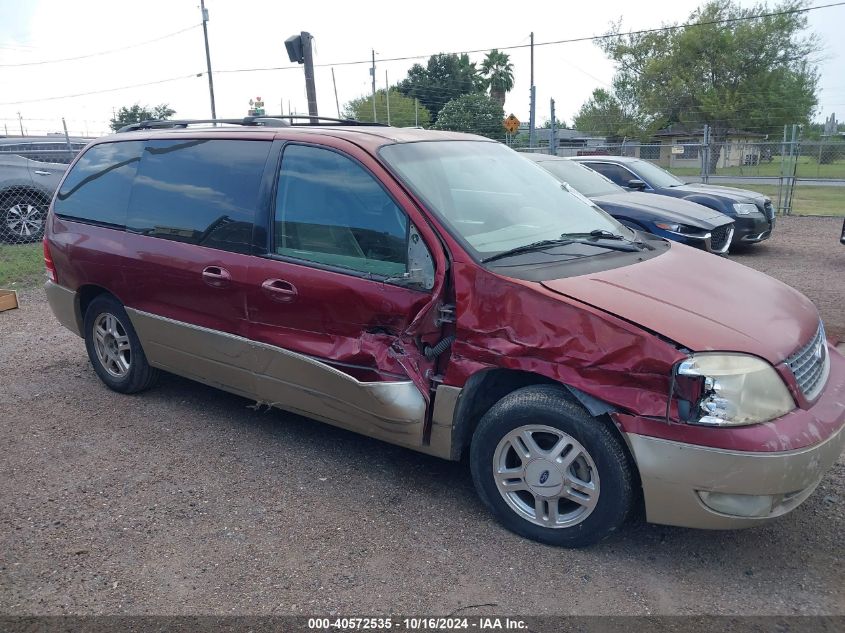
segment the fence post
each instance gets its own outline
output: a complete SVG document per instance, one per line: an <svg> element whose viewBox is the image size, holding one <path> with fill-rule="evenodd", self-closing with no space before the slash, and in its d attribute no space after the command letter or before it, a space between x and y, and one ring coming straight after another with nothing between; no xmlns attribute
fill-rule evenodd
<svg viewBox="0 0 845 633"><path fill-rule="evenodd" d="M703 129L702 145L700 154L702 162L701 167L701 179L703 183L708 183L709 179L709 163L710 141L710 128L708 124L704 124Z"/></svg>
<svg viewBox="0 0 845 633"><path fill-rule="evenodd" d="M555 102L553 98L550 101L550 111L551 121L550 125L549 154L556 156L557 154L557 141L556 137L557 133L555 114Z"/></svg>

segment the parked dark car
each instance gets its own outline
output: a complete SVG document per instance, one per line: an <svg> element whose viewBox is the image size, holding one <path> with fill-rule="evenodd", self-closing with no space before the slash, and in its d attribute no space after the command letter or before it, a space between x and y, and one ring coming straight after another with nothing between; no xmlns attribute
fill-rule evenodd
<svg viewBox="0 0 845 633"><path fill-rule="evenodd" d="M16 137L12 138L0 138L0 241L11 243L31 243L42 239L48 205L73 156L87 144L87 139L72 139L70 151L64 138L58 140L54 137Z"/></svg>
<svg viewBox="0 0 845 633"><path fill-rule="evenodd" d="M562 182L572 187L629 228L644 231L719 254L727 252L734 232L734 221L724 214L688 201L651 194L633 193L617 185L597 172L570 159L543 154L522 154L538 164Z"/></svg>
<svg viewBox="0 0 845 633"><path fill-rule="evenodd" d="M649 522L720 529L755 526L792 511L810 495L839 456L845 441L845 359L828 341L815 306L797 291L748 267L645 233L634 232L501 143L468 134L336 123L258 128L250 118L240 128L180 125L179 129L142 129L99 139L76 158L53 200L44 241L48 301L59 322L83 338L96 375L112 390L131 394L151 387L161 369L255 400L448 460L467 456L475 488L483 502L506 527L524 536L557 545L582 546L616 532L643 502Z"/></svg>
<svg viewBox="0 0 845 633"><path fill-rule="evenodd" d="M750 245L770 238L775 224L774 209L769 198L761 194L747 190L708 184L686 183L662 168L642 159L614 156L585 156L572 158L597 171L619 185L633 191L640 191L689 200L723 213L735 220L735 228L732 245Z"/></svg>

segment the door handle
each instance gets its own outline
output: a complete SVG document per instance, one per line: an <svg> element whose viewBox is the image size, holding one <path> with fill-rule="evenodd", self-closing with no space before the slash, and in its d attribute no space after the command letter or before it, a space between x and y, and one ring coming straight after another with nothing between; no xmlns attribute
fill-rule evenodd
<svg viewBox="0 0 845 633"><path fill-rule="evenodd" d="M219 266L206 266L202 272L203 282L210 286L219 288L227 286L231 278L229 271Z"/></svg>
<svg viewBox="0 0 845 633"><path fill-rule="evenodd" d="M274 300L284 302L291 302L298 293L296 287L291 283L287 281L279 279L267 279L261 284L261 288L268 297Z"/></svg>
<svg viewBox="0 0 845 633"><path fill-rule="evenodd" d="M34 170L34 173L37 175L46 176L51 175L51 172L42 170Z"/></svg>

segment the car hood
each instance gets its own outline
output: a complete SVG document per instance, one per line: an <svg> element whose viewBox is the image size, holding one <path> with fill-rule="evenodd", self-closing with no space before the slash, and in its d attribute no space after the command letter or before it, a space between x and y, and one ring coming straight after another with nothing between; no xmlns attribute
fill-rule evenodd
<svg viewBox="0 0 845 633"><path fill-rule="evenodd" d="M808 299L792 288L764 274L732 261L673 242L666 253L639 263L591 274L541 282L550 290L593 306L662 335L693 351L731 351L755 354L777 365L816 334L819 323L818 311Z"/></svg>
<svg viewBox="0 0 845 633"><path fill-rule="evenodd" d="M676 187L670 187L674 191L682 191L689 194L699 194L720 196L736 202L755 202L759 201L760 206L767 197L757 192L737 188L699 183L689 183Z"/></svg>
<svg viewBox="0 0 845 633"><path fill-rule="evenodd" d="M606 205L620 211L624 208L636 210L640 212L655 216L655 219L686 224L707 229L711 229L734 221L724 214L715 211L709 208L683 199L648 193L635 193L621 192L590 198L601 207Z"/></svg>

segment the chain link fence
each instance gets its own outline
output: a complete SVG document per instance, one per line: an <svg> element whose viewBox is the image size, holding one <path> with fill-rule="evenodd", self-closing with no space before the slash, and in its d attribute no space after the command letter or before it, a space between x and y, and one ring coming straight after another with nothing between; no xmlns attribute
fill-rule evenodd
<svg viewBox="0 0 845 633"><path fill-rule="evenodd" d="M833 137L809 142L796 136L787 141L775 141L729 135L721 142L705 142L703 137L695 138L673 137L647 142L625 142L611 143L603 138L566 130L568 138L558 138L557 147L552 152L547 135L541 135L536 147L514 147L522 152L554 153L559 156L612 155L643 159L661 167L685 182L698 182L737 187L761 193L771 199L779 214L828 215L841 215L845 206L845 139Z"/></svg>
<svg viewBox="0 0 845 633"><path fill-rule="evenodd" d="M63 137L58 138L42 137L14 137L0 138L0 288L17 289L35 286L43 280L43 257L41 243L49 204L58 184L72 159L87 143L87 139Z"/></svg>

